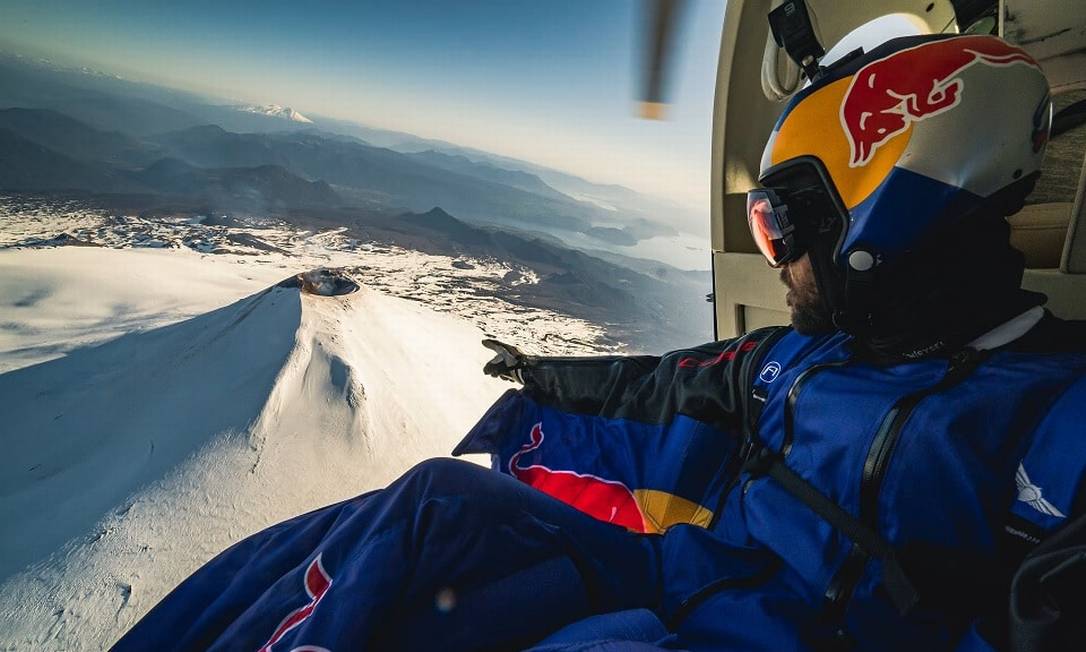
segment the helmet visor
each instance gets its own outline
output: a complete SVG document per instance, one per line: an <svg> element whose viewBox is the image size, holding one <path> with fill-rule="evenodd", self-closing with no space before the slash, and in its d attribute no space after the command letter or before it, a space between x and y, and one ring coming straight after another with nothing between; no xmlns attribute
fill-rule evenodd
<svg viewBox="0 0 1086 652"><path fill-rule="evenodd" d="M796 250L793 225L788 221L788 209L778 198L774 192L768 189L755 189L747 193L747 205L748 226L756 244L771 266L778 267L797 258L799 254Z"/></svg>

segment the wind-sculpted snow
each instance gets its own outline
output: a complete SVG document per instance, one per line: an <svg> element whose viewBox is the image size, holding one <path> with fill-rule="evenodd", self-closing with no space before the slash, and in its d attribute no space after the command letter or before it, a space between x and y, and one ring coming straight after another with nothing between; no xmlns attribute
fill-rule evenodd
<svg viewBox="0 0 1086 652"><path fill-rule="evenodd" d="M0 394L4 417L0 426L6 455L0 461L0 520L18 524L19 536L0 540L0 577L7 577L36 560L42 551L57 550L73 532L90 532L97 521L136 488L163 475L218 433L244 432L268 397L292 349L301 320L300 292L276 288L188 321L144 332L135 332L95 347L75 350L62 358L0 375Z"/></svg>

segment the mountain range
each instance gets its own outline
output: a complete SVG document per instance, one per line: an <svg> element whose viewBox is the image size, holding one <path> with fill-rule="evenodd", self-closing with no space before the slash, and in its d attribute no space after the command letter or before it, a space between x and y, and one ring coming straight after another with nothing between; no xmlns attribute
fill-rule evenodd
<svg viewBox="0 0 1086 652"><path fill-rule="evenodd" d="M236 213L275 217L320 228L348 227L361 238L391 242L429 252L506 260L533 266L542 281L509 290L509 300L563 310L614 327L626 341L647 348L707 338L708 307L703 298L710 288L707 273L685 273L668 265L616 255L645 238L678 235L666 222L650 218L654 202L626 188L593 184L572 175L458 146L360 127L332 132L340 123L299 123L271 112L255 112L228 105L202 104L187 94L110 77L0 58L0 191L76 193L122 212L218 215ZM563 244L571 233L610 253L586 253ZM397 149L366 141L366 135L387 145L398 138ZM692 325L691 313L706 313Z"/></svg>
<svg viewBox="0 0 1086 652"><path fill-rule="evenodd" d="M373 127L304 112L309 124L283 118L284 112L297 111L276 105L244 106L154 84L126 80L118 76L19 55L0 53L0 108L17 107L55 110L103 131L118 131L141 138L213 123L227 131L242 133L269 133L300 130L322 131L337 138L353 137L369 145L405 154L433 152L459 158L459 162L532 175L568 200L602 209L592 214L597 227L628 227L641 221L649 222L649 230L631 234L641 239L654 230L669 232L673 229L708 238L705 213L668 200L639 193L621 186L595 183L553 168L439 140ZM474 175L486 174L485 169L459 170ZM447 207L468 220L475 216Z"/></svg>
<svg viewBox="0 0 1086 652"><path fill-rule="evenodd" d="M117 131L103 131L61 113L45 109L12 108L0 110L0 126L10 144L0 158L18 157L8 174L0 175L0 188L7 190L80 190L113 193L157 193L195 197L217 211L355 205L417 212L438 205L464 218L480 223L583 233L610 245L636 244L640 238L675 234L674 229L640 218L629 218L621 228L595 226L597 221L615 219L598 206L569 198L533 175L434 151L406 154L317 130L264 133L234 133L215 125L203 125L140 138ZM261 184L237 187L236 193L209 190L194 177L192 167L211 169L247 169L231 174L285 182L273 197L261 194ZM307 181L334 187L315 194ZM178 179L169 178L169 171L177 171ZM189 164L180 168L172 159ZM29 142L45 149L30 148Z"/></svg>

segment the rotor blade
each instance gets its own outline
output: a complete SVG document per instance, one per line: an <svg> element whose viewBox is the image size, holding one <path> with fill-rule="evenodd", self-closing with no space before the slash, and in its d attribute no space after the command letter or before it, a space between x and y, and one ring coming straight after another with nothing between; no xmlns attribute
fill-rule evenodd
<svg viewBox="0 0 1086 652"><path fill-rule="evenodd" d="M674 40L678 19L687 0L645 0L646 14L644 42L646 46L643 64L641 93L639 99L641 117L649 119L662 119L666 103L666 84L675 44Z"/></svg>

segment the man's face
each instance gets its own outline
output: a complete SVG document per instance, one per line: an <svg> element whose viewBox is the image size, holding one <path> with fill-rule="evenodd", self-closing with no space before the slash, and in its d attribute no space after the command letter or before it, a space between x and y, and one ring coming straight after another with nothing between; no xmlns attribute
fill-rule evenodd
<svg viewBox="0 0 1086 652"><path fill-rule="evenodd" d="M797 332L809 335L830 332L835 329L832 320L832 316L822 300L808 254L804 254L800 259L786 264L781 269L780 278L788 289L786 300L791 312L791 322Z"/></svg>

